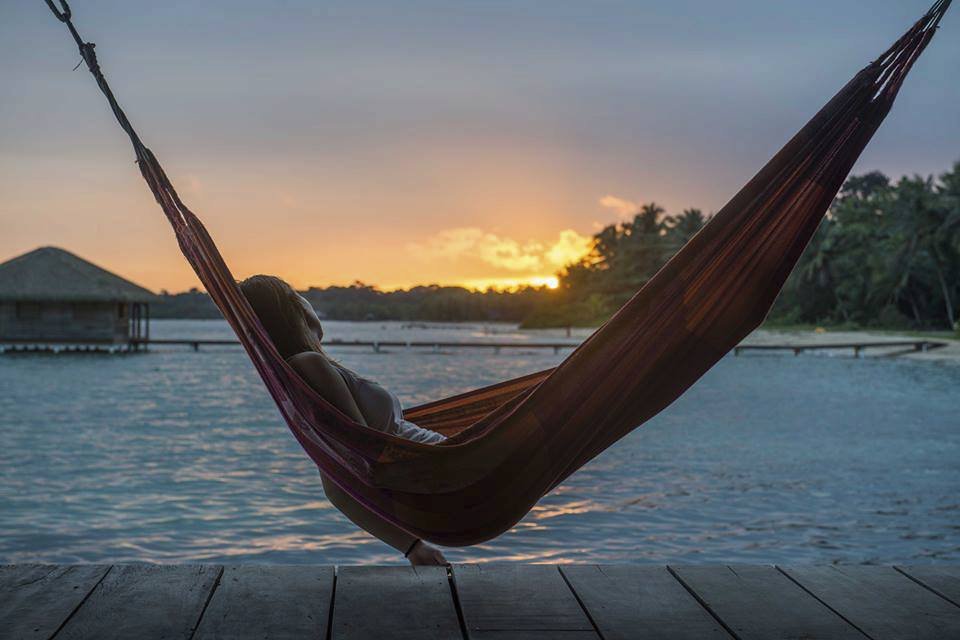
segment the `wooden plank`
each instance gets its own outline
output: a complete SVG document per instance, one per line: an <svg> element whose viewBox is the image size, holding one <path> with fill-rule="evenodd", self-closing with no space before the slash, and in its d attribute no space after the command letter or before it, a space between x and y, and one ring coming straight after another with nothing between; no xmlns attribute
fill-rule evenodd
<svg viewBox="0 0 960 640"><path fill-rule="evenodd" d="M627 566L566 565L559 568L567 579L605 640L612 640L642 638L646 640L701 640L720 639L729 640L730 636L722 627L663 566Z"/></svg>
<svg viewBox="0 0 960 640"><path fill-rule="evenodd" d="M772 566L681 566L671 566L674 573L697 595L700 600L742 640L793 639L813 640L824 639L836 640L847 639L863 640L863 634L802 589Z"/></svg>
<svg viewBox="0 0 960 640"><path fill-rule="evenodd" d="M24 565L5 565L0 568L0 638L29 638L46 639L52 637L110 569L109 565L49 565L28 564Z"/></svg>
<svg viewBox="0 0 960 640"><path fill-rule="evenodd" d="M84 604L57 635L57 639L92 639L102 640L140 638L179 638L188 639L199 621L203 610L222 570L220 566L202 565L115 565L89 596Z"/></svg>
<svg viewBox="0 0 960 640"><path fill-rule="evenodd" d="M960 607L960 565L913 565L897 567L898 569L937 593L954 604Z"/></svg>
<svg viewBox="0 0 960 640"><path fill-rule="evenodd" d="M335 640L346 640L382 638L401 639L462 639L461 628L445 567L372 566L339 567L336 584L331 638Z"/></svg>
<svg viewBox="0 0 960 640"><path fill-rule="evenodd" d="M563 638L573 640L596 640L598 635L555 565L486 564L482 565L455 565L454 580L468 634L471 640L494 638L498 640L522 639L526 640Z"/></svg>
<svg viewBox="0 0 960 640"><path fill-rule="evenodd" d="M940 640L960 637L960 608L948 602L890 567L880 566L805 566L781 568L788 575L845 618L875 640Z"/></svg>
<svg viewBox="0 0 960 640"><path fill-rule="evenodd" d="M231 638L237 640L303 638L326 638L330 605L334 584L334 568L329 566L245 565L226 567L217 588L208 604L194 638L207 640Z"/></svg>

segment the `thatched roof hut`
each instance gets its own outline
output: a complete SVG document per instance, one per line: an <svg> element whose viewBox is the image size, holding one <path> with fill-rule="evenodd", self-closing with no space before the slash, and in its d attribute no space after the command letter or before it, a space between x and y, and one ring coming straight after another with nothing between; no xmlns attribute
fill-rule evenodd
<svg viewBox="0 0 960 640"><path fill-rule="evenodd" d="M157 298L152 292L58 247L42 247L0 264L0 342L93 343L124 343L148 337L149 315L149 302Z"/></svg>

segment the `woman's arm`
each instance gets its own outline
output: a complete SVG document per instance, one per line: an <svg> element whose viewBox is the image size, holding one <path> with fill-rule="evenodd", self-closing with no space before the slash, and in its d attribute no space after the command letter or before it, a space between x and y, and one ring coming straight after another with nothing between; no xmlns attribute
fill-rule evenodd
<svg viewBox="0 0 960 640"><path fill-rule="evenodd" d="M312 352L306 352L290 357L288 362L301 377L318 393L325 399L360 424L368 425L356 401L342 376L333 364L323 354Z"/></svg>
<svg viewBox="0 0 960 640"><path fill-rule="evenodd" d="M331 363L320 353L301 353L289 359L290 364L307 383L330 403L361 424L366 424L357 404L341 375ZM325 494L331 503L358 526L405 554L417 538L372 514L353 498L322 475Z"/></svg>
<svg viewBox="0 0 960 640"><path fill-rule="evenodd" d="M412 564L445 564L446 560L439 551L407 532L373 514L335 484L322 476L324 491L329 501L355 524L406 555ZM325 399L360 424L367 424L353 396L339 372L321 353L301 353L289 359L289 363L306 382Z"/></svg>

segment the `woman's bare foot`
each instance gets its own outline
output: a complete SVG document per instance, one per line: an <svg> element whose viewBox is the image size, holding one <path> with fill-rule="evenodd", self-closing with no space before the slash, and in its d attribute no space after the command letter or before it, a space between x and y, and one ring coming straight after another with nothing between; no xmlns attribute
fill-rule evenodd
<svg viewBox="0 0 960 640"><path fill-rule="evenodd" d="M407 558L413 566L445 566L449 564L439 549L419 539L414 545L411 551L407 554Z"/></svg>

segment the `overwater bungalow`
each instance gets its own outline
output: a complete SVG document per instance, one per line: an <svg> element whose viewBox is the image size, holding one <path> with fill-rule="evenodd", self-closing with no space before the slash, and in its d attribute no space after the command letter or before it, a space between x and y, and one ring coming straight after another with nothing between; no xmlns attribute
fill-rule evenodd
<svg viewBox="0 0 960 640"><path fill-rule="evenodd" d="M55 247L42 247L0 264L0 346L54 349L84 346L94 347L130 345L139 340L149 338L149 305L156 297L151 291L104 269L63 249Z"/></svg>

